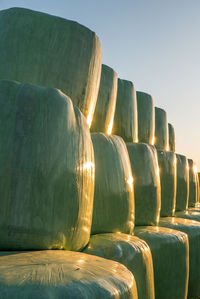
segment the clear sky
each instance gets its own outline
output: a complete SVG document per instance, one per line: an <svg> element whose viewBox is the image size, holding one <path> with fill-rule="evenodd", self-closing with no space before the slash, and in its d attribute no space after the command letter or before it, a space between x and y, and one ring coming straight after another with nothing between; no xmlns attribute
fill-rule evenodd
<svg viewBox="0 0 200 299"><path fill-rule="evenodd" d="M137 90L148 92L153 96L155 105L166 110L168 114L168 121L174 125L176 134L176 149L178 153L184 154L195 161L200 171L200 16L200 0L17 0L0 0L0 10L15 6L34 9L77 21L95 31L101 40L103 52L103 63L113 67L120 78L133 81Z"/></svg>

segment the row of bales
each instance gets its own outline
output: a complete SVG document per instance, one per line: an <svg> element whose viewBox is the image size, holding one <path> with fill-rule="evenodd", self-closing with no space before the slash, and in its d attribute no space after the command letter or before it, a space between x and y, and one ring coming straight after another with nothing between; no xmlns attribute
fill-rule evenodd
<svg viewBox="0 0 200 299"><path fill-rule="evenodd" d="M155 106L152 96L143 92L136 91L132 82L118 78L117 73L111 68L102 64L102 52L99 40L95 33L78 23L42 13L20 8L13 8L0 12L0 195L0 297L21 299L34 298L69 298L178 299L194 298L200 296L200 218L198 177L196 167L193 161L180 154L175 153L175 134L173 126L168 123L166 111Z"/></svg>

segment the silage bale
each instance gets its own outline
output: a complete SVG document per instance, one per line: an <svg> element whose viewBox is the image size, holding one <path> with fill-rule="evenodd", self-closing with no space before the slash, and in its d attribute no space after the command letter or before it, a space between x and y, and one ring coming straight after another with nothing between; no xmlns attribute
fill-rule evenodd
<svg viewBox="0 0 200 299"><path fill-rule="evenodd" d="M188 159L189 173L189 195L188 206L191 207L195 207L198 201L197 186L197 173L196 166L193 161L192 159Z"/></svg>
<svg viewBox="0 0 200 299"><path fill-rule="evenodd" d="M171 151L175 152L175 131L173 126L171 125L173 124L168 123L168 127L169 141L169 151Z"/></svg>
<svg viewBox="0 0 200 299"><path fill-rule="evenodd" d="M118 299L138 299L135 280L130 271L124 266L116 262L86 254L77 252L61 251L49 251L21 252L0 252L0 288L1 298L8 299L46 298L44 299L61 298L73 299L76 298L87 299L91 298Z"/></svg>
<svg viewBox="0 0 200 299"><path fill-rule="evenodd" d="M189 170L187 158L184 155L176 154L177 168L177 183L176 202L176 211L183 211L187 210L188 205L189 193Z"/></svg>
<svg viewBox="0 0 200 299"><path fill-rule="evenodd" d="M160 214L161 200L161 194L159 172L157 157L156 149L152 146L142 143L127 143L127 147L131 164L133 176L134 183L135 205L135 225L154 225L158 224Z"/></svg>
<svg viewBox="0 0 200 299"><path fill-rule="evenodd" d="M200 249L200 223L196 221L178 218L176 217L165 217L160 219L160 223L159 224L160 226L170 228L174 230L174 229L185 233L188 235L189 243L189 279L188 294L188 298L195 298L199 296L200 294L200 283L199 285L200 277L200 254L199 256ZM176 282L177 277L173 279L175 280ZM175 260L174 263L177 265Z"/></svg>
<svg viewBox="0 0 200 299"><path fill-rule="evenodd" d="M169 149L169 141L168 128L167 113L163 109L156 107L155 108L155 147L158 149L160 149L168 151Z"/></svg>
<svg viewBox="0 0 200 299"><path fill-rule="evenodd" d="M134 226L134 196L132 172L129 158L125 143L124 143L123 139L117 136L108 136L102 133L92 134L92 138L94 150L95 164L95 185L94 202L92 228L92 234L111 232L115 232L132 233Z"/></svg>
<svg viewBox="0 0 200 299"><path fill-rule="evenodd" d="M154 288L154 276L152 258L150 249L146 242L134 236L118 233L110 234L99 234L92 236L88 245L84 251L86 253L102 257L111 260L118 262L126 266L134 275L137 287L138 295L139 299L155 299Z"/></svg>
<svg viewBox="0 0 200 299"><path fill-rule="evenodd" d="M189 252L188 239L187 235L179 231L170 229L152 226L148 226L146 227L136 227L135 231L135 235L141 239L145 240L149 246L151 250L153 261L154 272L155 288L155 298L162 299L176 299L180 298L187 299L189 268Z"/></svg>
<svg viewBox="0 0 200 299"><path fill-rule="evenodd" d="M108 66L103 64L102 66L101 75L100 87L97 100L95 111L92 124L91 127L91 131L94 132L101 132L106 133L110 135L112 132L114 117L116 104L117 94L117 82L118 84L117 76L116 72L111 68Z"/></svg>
<svg viewBox="0 0 200 299"><path fill-rule="evenodd" d="M158 162L160 175L161 191L161 208L160 215L161 217L168 216L174 216L176 203L176 186L177 182L176 171L176 154L173 152L169 152L162 150L157 150Z"/></svg>
<svg viewBox="0 0 200 299"><path fill-rule="evenodd" d="M137 100L138 120L138 138L139 142L147 143L153 145L154 145L154 141L155 137L154 138L155 130L155 116L154 105L152 96L146 93L137 91L136 96L137 94Z"/></svg>
<svg viewBox="0 0 200 299"><path fill-rule="evenodd" d="M0 79L5 79L16 80L22 82L28 82L39 85L52 87L60 89L71 97L74 105L77 105L86 117L89 125L91 123L99 88L102 56L100 43L98 37L89 29L75 22L51 15L22 8L11 8L0 12Z"/></svg>
<svg viewBox="0 0 200 299"><path fill-rule="evenodd" d="M91 226L94 189L94 162L93 149L89 129L84 117L77 107L73 107L71 99L57 89L36 86L31 84L22 84L12 81L0 80L0 191L1 195L0 202L0 249L18 250L39 249L61 249L78 250L84 247L89 240Z"/></svg>
<svg viewBox="0 0 200 299"><path fill-rule="evenodd" d="M113 130L113 134L121 136L124 140L126 142L137 142L138 138L138 128L137 111L137 107L136 92L133 83L130 81L119 79L118 80L117 98L116 107L114 121Z"/></svg>

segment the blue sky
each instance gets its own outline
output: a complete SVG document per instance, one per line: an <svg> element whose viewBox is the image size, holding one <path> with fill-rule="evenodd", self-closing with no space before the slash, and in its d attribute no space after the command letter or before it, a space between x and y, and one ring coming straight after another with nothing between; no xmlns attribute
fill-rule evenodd
<svg viewBox="0 0 200 299"><path fill-rule="evenodd" d="M70 19L75 20L96 32L101 41L103 52L103 63L113 67L120 78L133 81L136 89L150 93L154 99L155 105L166 110L168 114L168 121L174 125L176 133L176 146L177 152L195 160L200 171L200 47L200 0L85 0L17 0L0 0L0 9L16 6L29 8L61 16Z"/></svg>

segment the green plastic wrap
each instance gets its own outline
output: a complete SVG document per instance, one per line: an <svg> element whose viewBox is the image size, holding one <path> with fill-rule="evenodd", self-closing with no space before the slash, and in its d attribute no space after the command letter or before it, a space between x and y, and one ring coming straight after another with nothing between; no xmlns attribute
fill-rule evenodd
<svg viewBox="0 0 200 299"><path fill-rule="evenodd" d="M155 299L154 288L154 276L152 258L150 249L146 242L134 236L119 233L111 234L100 234L91 236L89 244L83 252L94 255L113 260L122 264L126 266L134 275L137 287L138 295L139 299Z"/></svg>
<svg viewBox="0 0 200 299"><path fill-rule="evenodd" d="M91 131L94 132L101 132L106 133L110 135L112 132L117 97L117 82L118 84L117 76L116 72L111 68L106 65L102 65L101 77L100 86L99 92L94 115L91 127Z"/></svg>
<svg viewBox="0 0 200 299"><path fill-rule="evenodd" d="M200 294L200 255L200 223L196 221L178 218L176 217L164 217L166 218L161 218L160 221L159 225L165 227L181 231L187 234L189 239L189 277L188 296L189 298L198 297ZM177 265L176 260L175 263Z"/></svg>
<svg viewBox="0 0 200 299"><path fill-rule="evenodd" d="M47 249L61 249L78 250L84 247L89 240L91 227L94 190L94 161L93 148L89 129L84 117L77 107L73 107L71 99L57 89L36 86L31 84L22 84L12 81L0 80L0 195L0 249L10 250Z"/></svg>
<svg viewBox="0 0 200 299"><path fill-rule="evenodd" d="M8 299L43 299L61 299L65 298L70 299L93 299L111 298L122 299L138 299L135 280L131 272L124 266L116 262L82 253L65 251L50 251L22 252L0 252L0 290L1 298Z"/></svg>
<svg viewBox="0 0 200 299"><path fill-rule="evenodd" d="M196 166L193 161L192 159L188 159L189 173L189 194L188 207L195 207L198 201L198 193L197 195L198 189L198 183L197 170Z"/></svg>
<svg viewBox="0 0 200 299"><path fill-rule="evenodd" d="M138 138L139 142L143 142L149 144L154 145L155 139L155 135L154 137L155 131L155 113L153 99L149 94L142 92L137 91L136 96L137 94L137 99L138 119Z"/></svg>
<svg viewBox="0 0 200 299"><path fill-rule="evenodd" d="M160 108L156 107L155 108L155 147L158 149L160 149L168 151L169 149L169 143L168 126L167 115L166 111Z"/></svg>
<svg viewBox="0 0 200 299"><path fill-rule="evenodd" d="M161 188L161 208L160 215L161 217L166 216L174 216L176 203L176 182L177 184L176 178L177 180L176 173L176 154L173 152L169 152L162 150L157 150L158 161L159 167L160 176Z"/></svg>
<svg viewBox="0 0 200 299"><path fill-rule="evenodd" d="M102 51L98 37L89 29L75 22L51 15L22 8L13 8L0 11L0 79L8 79L23 82L29 82L38 85L47 86L60 89L72 98L74 105L78 106L86 117L89 125L91 124L98 94L101 72Z"/></svg>
<svg viewBox="0 0 200 299"><path fill-rule="evenodd" d="M127 147L131 163L132 170L134 182L135 206L135 225L156 225L159 221L161 202L161 193L159 171L157 157L156 149L152 146L142 143L127 143Z"/></svg>
<svg viewBox="0 0 200 299"><path fill-rule="evenodd" d="M175 143L176 145L175 140L175 130L173 126L171 125L173 124L168 123L168 127L169 141L169 151L171 151L175 152Z"/></svg>
<svg viewBox="0 0 200 299"><path fill-rule="evenodd" d="M95 186L94 203L92 227L92 234L98 233L115 232L132 233L134 226L134 199L133 180L130 162L126 146L122 138L115 136L108 136L102 133L92 134L92 138L94 150L95 164Z"/></svg>
<svg viewBox="0 0 200 299"><path fill-rule="evenodd" d="M135 235L142 239L146 241L149 246L151 250L153 261L154 270L155 290L155 298L160 299L186 299L187 297L188 286L189 266L189 252L188 239L187 235L181 232L175 230L153 226L149 226L145 227L135 227Z"/></svg>
<svg viewBox="0 0 200 299"><path fill-rule="evenodd" d="M113 134L121 136L124 140L126 142L137 142L138 140L138 126L137 111L137 107L136 92L133 83L130 81L119 79L118 78L118 83L117 98L115 114L113 130Z"/></svg>
<svg viewBox="0 0 200 299"><path fill-rule="evenodd" d="M185 156L178 154L176 154L177 162L177 183L176 202L176 211L183 211L187 210L188 206L189 192L189 168L187 159Z"/></svg>

